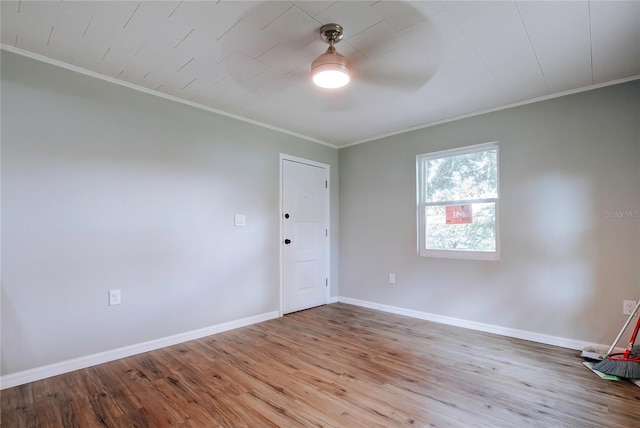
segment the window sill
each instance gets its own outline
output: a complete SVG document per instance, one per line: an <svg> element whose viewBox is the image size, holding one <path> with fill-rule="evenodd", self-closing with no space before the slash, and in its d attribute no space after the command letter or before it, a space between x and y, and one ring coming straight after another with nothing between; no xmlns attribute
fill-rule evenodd
<svg viewBox="0 0 640 428"><path fill-rule="evenodd" d="M421 250L418 255L422 257L437 258L461 259L465 260L498 261L500 260L500 253L497 251L492 252L488 251L477 251L455 250Z"/></svg>

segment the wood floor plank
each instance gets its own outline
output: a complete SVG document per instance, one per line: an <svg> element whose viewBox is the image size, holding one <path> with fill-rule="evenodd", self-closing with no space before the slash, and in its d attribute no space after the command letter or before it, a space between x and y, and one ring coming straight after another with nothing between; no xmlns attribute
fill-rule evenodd
<svg viewBox="0 0 640 428"><path fill-rule="evenodd" d="M302 311L280 318L1 391L1 425L9 427L296 427L448 427L640 427L640 389L631 383L602 380L586 369L576 351L433 323L339 303Z"/></svg>

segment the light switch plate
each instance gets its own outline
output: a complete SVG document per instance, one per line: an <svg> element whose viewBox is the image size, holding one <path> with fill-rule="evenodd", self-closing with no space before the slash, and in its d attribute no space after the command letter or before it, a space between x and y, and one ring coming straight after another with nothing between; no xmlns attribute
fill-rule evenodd
<svg viewBox="0 0 640 428"><path fill-rule="evenodd" d="M237 227L245 227L246 225L246 215L242 214L235 214L234 217L234 226Z"/></svg>

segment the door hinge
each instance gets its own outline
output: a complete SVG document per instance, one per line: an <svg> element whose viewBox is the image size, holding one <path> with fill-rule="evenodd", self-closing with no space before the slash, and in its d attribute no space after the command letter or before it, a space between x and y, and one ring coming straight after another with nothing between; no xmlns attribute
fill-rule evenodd
<svg viewBox="0 0 640 428"><path fill-rule="evenodd" d="M328 286L328 278L325 278L325 286Z"/></svg>
<svg viewBox="0 0 640 428"><path fill-rule="evenodd" d="M328 229L325 229L325 236L328 237Z"/></svg>
<svg viewBox="0 0 640 428"><path fill-rule="evenodd" d="M325 180L325 188L328 188L328 180Z"/></svg>

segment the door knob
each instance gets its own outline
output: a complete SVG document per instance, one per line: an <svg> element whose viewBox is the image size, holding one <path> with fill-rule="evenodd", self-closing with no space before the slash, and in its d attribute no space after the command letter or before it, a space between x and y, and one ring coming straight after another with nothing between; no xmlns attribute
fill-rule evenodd
<svg viewBox="0 0 640 428"><path fill-rule="evenodd" d="M290 245L291 241L290 239L286 239L285 238L284 243L288 245L289 243Z"/></svg>
<svg viewBox="0 0 640 428"><path fill-rule="evenodd" d="M287 213L284 215L285 219L287 219L291 216Z"/></svg>

